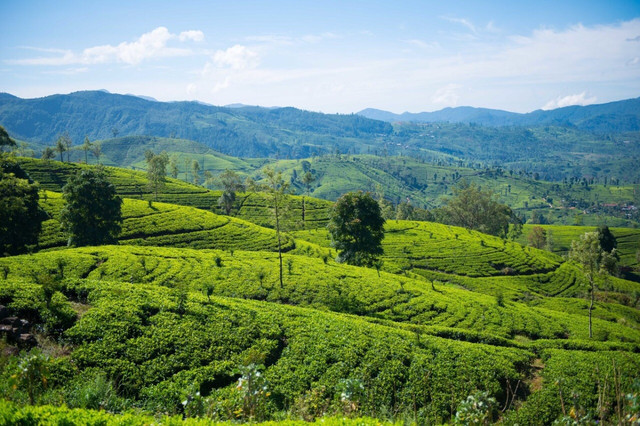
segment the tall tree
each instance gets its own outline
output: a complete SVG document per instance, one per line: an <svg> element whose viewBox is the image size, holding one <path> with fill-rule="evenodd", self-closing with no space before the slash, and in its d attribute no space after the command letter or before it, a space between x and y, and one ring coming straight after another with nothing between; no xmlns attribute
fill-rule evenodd
<svg viewBox="0 0 640 426"><path fill-rule="evenodd" d="M3 126L0 126L0 152L2 152L3 148L6 147L14 147L16 146L16 142L10 137L8 133Z"/></svg>
<svg viewBox="0 0 640 426"><path fill-rule="evenodd" d="M194 159L191 166L192 167L193 175L193 181L194 185L198 185L199 183L199 177L200 165L198 161Z"/></svg>
<svg viewBox="0 0 640 426"><path fill-rule="evenodd" d="M16 163L8 167L8 160L3 160L0 169L0 255L14 255L27 251L28 247L37 243L42 221L46 219L46 213L39 206L38 185L20 177L13 173L19 167Z"/></svg>
<svg viewBox="0 0 640 426"><path fill-rule="evenodd" d="M379 204L370 194L359 191L344 194L338 199L333 208L328 226L332 240L332 244L339 252L337 261L355 265L372 266L383 251L381 243L384 236L384 221Z"/></svg>
<svg viewBox="0 0 640 426"><path fill-rule="evenodd" d="M169 167L171 176L175 179L178 177L179 171L176 158L173 154L170 158Z"/></svg>
<svg viewBox="0 0 640 426"><path fill-rule="evenodd" d="M69 136L68 132L65 131L58 139L60 141L64 144L65 148L65 150L67 153L67 162L70 162L70 155L71 147L73 144L73 142L70 136Z"/></svg>
<svg viewBox="0 0 640 426"><path fill-rule="evenodd" d="M92 148L91 150L96 159L96 163L99 164L100 164L100 157L102 153L101 145L97 143L94 143Z"/></svg>
<svg viewBox="0 0 640 426"><path fill-rule="evenodd" d="M597 230L599 242L602 249L607 252L610 253L617 248L617 239L610 230L608 226L604 225L600 225Z"/></svg>
<svg viewBox="0 0 640 426"><path fill-rule="evenodd" d="M60 155L60 161L62 162L64 161L63 154L66 150L66 146L62 137L59 137L56 142L55 151L59 153Z"/></svg>
<svg viewBox="0 0 640 426"><path fill-rule="evenodd" d="M45 149L43 150L41 158L46 161L48 161L54 158L55 158L55 150L50 147L45 147Z"/></svg>
<svg viewBox="0 0 640 426"><path fill-rule="evenodd" d="M284 181L281 172L275 172L272 168L268 167L264 169L266 179L266 189L270 199L270 205L272 206L275 222L275 227L278 247L279 265L279 275L280 287L283 288L283 270L282 247L282 232L284 228L284 216L286 208L285 203L285 195L289 189L289 183Z"/></svg>
<svg viewBox="0 0 640 426"><path fill-rule="evenodd" d="M68 246L80 246L109 244L116 243L121 229L122 217L121 210L122 200L116 193L115 186L108 181L104 172L100 167L96 169L83 170L74 175L63 188L63 198L65 203L60 216L62 230L69 236Z"/></svg>
<svg viewBox="0 0 640 426"><path fill-rule="evenodd" d="M518 222L509 206L501 204L494 199L495 194L489 190L485 190L474 184L469 184L463 180L454 190L454 197L443 207L437 213L438 220L449 225L459 226L497 236L506 237L509 232L509 224Z"/></svg>
<svg viewBox="0 0 640 426"><path fill-rule="evenodd" d="M230 214L236 199L236 192L241 192L245 190L245 187L240 176L232 170L226 169L223 173L219 175L217 179L223 189L222 194L217 203L228 216Z"/></svg>
<svg viewBox="0 0 640 426"><path fill-rule="evenodd" d="M545 229L540 226L534 226L527 237L530 246L534 247L538 249L542 249L546 247L547 241L547 234Z"/></svg>
<svg viewBox="0 0 640 426"><path fill-rule="evenodd" d="M155 195L155 201L158 201L158 192L165 187L166 177L166 167L169 161L169 158L166 152L156 155L150 150L145 151L145 160L147 164L147 172L148 186Z"/></svg>
<svg viewBox="0 0 640 426"><path fill-rule="evenodd" d="M90 151L93 145L88 137L89 136L85 136L82 148L84 150L85 156L85 164L88 164L88 151Z"/></svg>
<svg viewBox="0 0 640 426"><path fill-rule="evenodd" d="M571 248L569 254L569 259L576 262L582 266L589 281L590 286L589 291L590 295L589 316L589 338L592 338L592 313L594 302L596 286L595 281L597 276L609 273L614 273L617 266L617 262L615 249L610 252L606 252L600 245L599 236L597 232L588 232L580 236L580 239L572 241Z"/></svg>
<svg viewBox="0 0 640 426"><path fill-rule="evenodd" d="M305 186L306 191L306 195L309 196L311 183L315 182L315 178L310 171L305 171L307 172L303 175L302 182ZM302 198L302 222L304 227L305 222L306 208L306 200L304 196ZM303 161L303 170L304 168L304 163L309 164L307 161Z"/></svg>

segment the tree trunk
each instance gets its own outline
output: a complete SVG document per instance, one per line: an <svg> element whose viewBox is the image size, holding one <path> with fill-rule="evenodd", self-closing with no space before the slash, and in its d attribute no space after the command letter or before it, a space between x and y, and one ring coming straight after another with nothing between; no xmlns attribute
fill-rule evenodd
<svg viewBox="0 0 640 426"><path fill-rule="evenodd" d="M275 201L275 206L276 226L276 230L278 243L279 265L279 272L280 288L283 288L283 263L281 245L281 241L279 221L279 211L278 206L279 200L276 194Z"/></svg>
<svg viewBox="0 0 640 426"><path fill-rule="evenodd" d="M86 148L85 151L85 164L88 164L88 154Z"/></svg>
<svg viewBox="0 0 640 426"><path fill-rule="evenodd" d="M590 277L591 290L591 294L589 310L589 337L591 340L592 336L592 311L594 303L594 284L593 279L594 278Z"/></svg>
<svg viewBox="0 0 640 426"><path fill-rule="evenodd" d="M302 223L303 229L305 226L305 198L303 195L302 200Z"/></svg>

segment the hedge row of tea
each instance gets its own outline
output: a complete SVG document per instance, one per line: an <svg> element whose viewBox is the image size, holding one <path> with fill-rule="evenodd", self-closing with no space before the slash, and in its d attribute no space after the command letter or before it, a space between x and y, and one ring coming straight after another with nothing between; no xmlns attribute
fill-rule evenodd
<svg viewBox="0 0 640 426"><path fill-rule="evenodd" d="M463 228L428 222L402 221L388 221L385 225L385 237L382 243L384 251L382 258L386 269L392 272L423 269L473 277L538 274L555 270L563 261L560 257L545 251L531 248L492 236ZM330 238L326 229L313 229L305 231L296 231L292 235L325 247L330 245Z"/></svg>
<svg viewBox="0 0 640 426"><path fill-rule="evenodd" d="M351 397L359 413L374 416L418 410L423 418L436 422L449 418L459 402L476 389L486 390L497 397L503 397L503 383L524 380L532 353L522 349L468 343L429 336L395 327L373 324L361 318L269 303L206 296L199 292L189 292L150 285L87 280L67 280L60 289L62 294L76 301L73 307L88 303L90 307L61 335L75 348L69 356L50 361L48 387L40 398L43 402L63 399L72 392L79 376L85 381L98 372L104 373L118 391L121 407L139 406L152 412L182 413L184 409L182 402L198 393L215 401L212 417L225 418L242 407L237 388L238 369L253 362L265 365L263 373L270 395L264 402L269 413L302 409L315 397L338 405L345 380L352 380L362 384L362 392ZM13 295L2 294L3 299L21 300L26 310L26 299L45 310L45 297L35 284L13 283ZM10 389L8 380L0 380L3 394L23 404L27 395Z"/></svg>
<svg viewBox="0 0 640 426"><path fill-rule="evenodd" d="M183 419L183 416L153 416L133 412L131 413L116 414L100 410L77 408L71 408L64 406L43 405L39 406L22 406L8 401L0 400L0 425L34 425L47 424L70 425L97 425L112 426L121 425L136 426L157 425L162 426L181 425L188 426L233 425L233 422L219 422L204 418L191 418ZM260 426L303 426L311 424L320 423L325 426L376 426L391 425L395 423L370 418L323 417L315 422L310 423L302 420L287 420L253 423Z"/></svg>
<svg viewBox="0 0 640 426"><path fill-rule="evenodd" d="M569 251L571 247L571 242L578 239L583 233L596 231L597 227L577 226L537 225L524 225L523 230L523 234L518 240L523 244L527 244L527 237L534 226L540 226L551 236L553 249L554 253L565 253ZM617 249L620 256L620 264L626 266L633 266L638 265L639 261L636 255L640 249L640 229L611 227L610 230L616 238L617 242Z"/></svg>
<svg viewBox="0 0 640 426"><path fill-rule="evenodd" d="M167 178L165 186L158 194L158 201L212 211L219 212L218 201L222 191L213 191L175 179ZM60 193L67 180L81 169L95 167L82 164L40 160L20 157L19 163L32 179L40 183L40 188ZM292 195L287 197L289 216L286 224L293 229L304 228L324 227L328 221L332 202L313 198ZM110 182L114 184L118 193L123 197L136 199L155 200L155 196L149 188L146 173L138 171L112 167L105 167L104 169ZM250 193L238 194L232 213L236 217L247 220L258 225L272 227L274 222L270 204L265 193Z"/></svg>
<svg viewBox="0 0 640 426"><path fill-rule="evenodd" d="M585 301L576 299L559 300L542 297L527 301L507 298L500 303L496 297L443 284L424 281L382 272L379 277L375 270L335 264L327 259L287 254L284 259L285 271L283 288L279 284L278 258L277 253L180 249L150 247L107 246L63 250L0 259L0 266L8 279L39 283L46 277L75 278L145 283L174 288L185 288L205 294L292 304L406 323L478 331L498 338L557 339L584 339L589 336ZM594 335L598 341L640 342L640 319L636 310L614 303L598 302L594 311Z"/></svg>
<svg viewBox="0 0 640 426"><path fill-rule="evenodd" d="M497 341L501 345L460 342L461 333L451 329L447 338L432 336L428 327L372 321L359 317L271 303L210 296L197 291L146 284L136 284L68 278L59 282L56 292L47 294L45 286L10 276L1 283L0 300L20 316L45 326L49 318L66 316L55 331L74 350L68 355L45 361L48 387L37 390L37 402L121 411L137 407L148 413L191 414L187 401L196 401L211 419L229 419L246 415L247 401L238 382L246 365L258 364L266 393L253 402L266 418L280 412L310 418L341 412L378 417L403 417L423 423L439 423L449 419L466 396L482 389L498 400L500 407L520 408L525 414L506 412L509 417L554 419L564 408L556 393L559 385L567 395L579 395L575 403L590 408L598 406L594 401L601 397L602 416L609 419L616 415L619 393L630 391L632 378L640 371L639 346L575 341L573 349L586 349L590 352L553 349L549 340L533 347L546 365L536 386L536 371L529 369L536 355L524 346ZM6 367L0 380L0 389L7 398L24 405L29 398L24 387L11 388L10 376L19 365L17 360ZM77 396L97 392L98 402ZM594 380L600 376L598 390L594 390ZM619 390L611 386L615 379Z"/></svg>
<svg viewBox="0 0 640 426"><path fill-rule="evenodd" d="M171 204L148 202L125 198L122 208L123 219L122 230L119 239L121 244L144 246L163 246L201 248L215 248L231 250L277 251L277 241L275 231L233 217L223 216L199 209ZM50 219L44 222L42 232L39 238L39 246L44 249L66 245L66 238L60 227L59 218L63 203L60 193L46 192L46 197L41 197L41 206L49 213ZM283 251L289 251L295 248L294 240L284 236Z"/></svg>

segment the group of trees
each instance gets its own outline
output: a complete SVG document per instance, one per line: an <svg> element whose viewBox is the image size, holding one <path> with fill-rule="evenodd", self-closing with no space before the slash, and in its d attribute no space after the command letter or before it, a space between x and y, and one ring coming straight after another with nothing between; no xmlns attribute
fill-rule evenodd
<svg viewBox="0 0 640 426"><path fill-rule="evenodd" d="M35 245L41 229L41 224L46 217L46 213L39 208L39 200L38 185L30 180L26 174L19 166L10 155L4 152L5 148L15 147L16 143L8 134L4 128L0 125L0 255L12 255L24 252L30 247Z"/></svg>
<svg viewBox="0 0 640 426"><path fill-rule="evenodd" d="M54 146L52 147L47 147L43 150L41 158L45 160L50 160L55 158L57 152L60 156L60 161L64 162L64 153L67 152L67 161L70 161L71 148L73 144L73 142L67 131L58 137ZM85 138L81 148L84 151L85 163L88 164L88 153L91 152L99 164L100 157L102 153L101 145L97 143L91 142L87 135Z"/></svg>
<svg viewBox="0 0 640 426"><path fill-rule="evenodd" d="M121 208L122 200L116 193L115 188L107 179L103 170L99 168L94 170L83 170L71 178L63 188L63 198L65 202L60 218L62 229L69 237L69 245L77 246L106 244L115 242L122 222ZM12 147L17 144L9 136L5 129L0 126L0 255L13 255L25 252L37 245L38 237L42 227L42 223L49 216L39 207L39 186L30 180L28 176L11 156L4 153L4 147Z"/></svg>

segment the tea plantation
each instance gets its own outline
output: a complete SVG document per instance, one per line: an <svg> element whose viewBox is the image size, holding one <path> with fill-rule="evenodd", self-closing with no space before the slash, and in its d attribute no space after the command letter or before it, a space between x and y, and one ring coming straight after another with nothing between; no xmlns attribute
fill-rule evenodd
<svg viewBox="0 0 640 426"><path fill-rule="evenodd" d="M158 194L158 201L192 207L219 213L218 200L222 191L214 191L176 179L166 178L165 186ZM82 169L93 167L81 164L42 160L20 157L19 164L28 173L31 178L39 183L41 189L57 192L61 192L70 177ZM286 224L290 229L324 227L328 221L332 202L315 198L287 195ZM105 171L109 181L114 184L119 195L126 198L150 200L155 201L155 196L149 188L146 173L137 171L105 166ZM250 221L261 226L274 227L274 219L266 195L260 192L247 193L237 195L232 212L233 216Z"/></svg>
<svg viewBox="0 0 640 426"><path fill-rule="evenodd" d="M118 245L68 249L58 221L63 203L59 187L77 165L20 160L42 187L40 203L50 217L43 225L39 248L35 253L0 258L0 316L3 338L0 342L0 424L212 424L216 422L269 421L292 425L307 420L329 425L436 424L456 422L456 415L487 400L489 421L507 424L551 424L556 420L632 424L639 392L633 382L640 379L640 283L609 276L597 278L593 316L593 339L589 339L589 283L582 269L559 255L462 228L427 222L388 221L385 228L383 263L379 270L336 263L324 224L330 211L326 202L305 197L305 222L301 223L302 197L289 197L292 231L285 235L282 286L275 231L263 226L271 224L270 206L265 194L243 194L235 218L211 213L217 193L169 179L162 202L150 202L144 173L106 168L124 199L122 232ZM615 228L628 267L635 232ZM558 247L566 247L574 229L550 228ZM136 193L136 184L143 190L142 201Z"/></svg>

